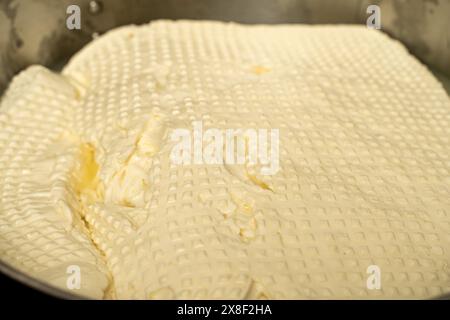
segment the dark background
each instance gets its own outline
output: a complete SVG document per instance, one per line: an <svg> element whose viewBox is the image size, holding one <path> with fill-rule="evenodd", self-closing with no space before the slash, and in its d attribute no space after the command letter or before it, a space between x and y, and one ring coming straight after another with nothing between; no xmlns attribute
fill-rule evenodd
<svg viewBox="0 0 450 320"><path fill-rule="evenodd" d="M23 299L28 301L33 300L41 300L39 301L48 300L56 300L53 297L22 284L12 279L1 273L0 274L0 300L3 308L8 301L19 300Z"/></svg>

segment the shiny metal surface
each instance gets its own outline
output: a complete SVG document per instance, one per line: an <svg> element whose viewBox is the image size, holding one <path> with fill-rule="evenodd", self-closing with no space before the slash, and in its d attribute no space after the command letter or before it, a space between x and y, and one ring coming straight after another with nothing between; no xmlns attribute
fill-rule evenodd
<svg viewBox="0 0 450 320"><path fill-rule="evenodd" d="M381 9L382 30L403 42L413 54L448 78L450 77L450 0L347 0L343 1L325 0L136 0L42 0L38 1L24 0L0 0L0 92L4 89L13 75L30 64L37 63L50 66L65 60L90 40L94 32L102 33L116 26L134 23L138 24L161 18L174 19L208 19L249 23L365 23L368 16L366 9L369 4L378 4ZM81 30L68 30L65 23L66 9L71 4L78 4L81 9Z"/></svg>
<svg viewBox="0 0 450 320"><path fill-rule="evenodd" d="M369 4L378 4L381 9L382 30L405 44L411 52L431 67L450 93L450 0L347 0L343 1L327 0L131 0L39 0L0 0L0 95L13 76L28 65L38 63L57 69L72 55L90 41L94 33L101 33L118 26L134 23L139 24L156 19L205 19L251 23L305 23L318 24L328 23L335 24L340 23L365 24L368 16L366 9ZM0 261L0 271L21 282L55 296L65 298L80 298L67 292L51 287L20 272ZM72 4L78 4L81 9L81 30L68 30L65 21L67 17L66 8ZM439 298L450 299L450 295Z"/></svg>
<svg viewBox="0 0 450 320"><path fill-rule="evenodd" d="M30 287L38 290L49 295L57 298L74 300L77 299L87 299L78 295L74 292L64 291L58 288L52 286L46 283L42 282L23 273L1 261L0 262L0 272L19 282L29 286Z"/></svg>

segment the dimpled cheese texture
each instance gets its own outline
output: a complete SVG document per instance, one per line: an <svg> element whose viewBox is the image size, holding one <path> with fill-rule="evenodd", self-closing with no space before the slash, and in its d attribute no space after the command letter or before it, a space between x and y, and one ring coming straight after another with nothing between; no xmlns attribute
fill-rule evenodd
<svg viewBox="0 0 450 320"><path fill-rule="evenodd" d="M142 26L127 26L108 32L77 53L59 75L39 66L31 66L14 79L0 106L0 257L3 262L63 289L72 281L69 266L79 266L81 288L72 292L93 298L142 299L194 299L425 298L435 297L450 292L450 100L439 83L402 45L380 32L360 26L307 26L301 25L255 26L203 21L158 21ZM259 164L174 164L170 156L175 143L170 133L179 128L192 129L193 121L201 121L204 129L279 129L279 171L272 175L260 175ZM371 265L379 267L381 288L371 288Z"/></svg>

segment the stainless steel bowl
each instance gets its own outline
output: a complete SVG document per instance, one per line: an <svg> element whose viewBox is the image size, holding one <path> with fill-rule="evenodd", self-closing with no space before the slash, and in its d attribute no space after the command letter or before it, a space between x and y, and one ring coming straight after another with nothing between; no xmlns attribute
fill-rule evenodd
<svg viewBox="0 0 450 320"><path fill-rule="evenodd" d="M43 0L39 1L19 0L0 0L0 95L7 86L12 77L19 71L32 64L41 64L57 70L76 52L92 39L94 33L101 33L118 26L129 24L140 24L156 19L203 19L229 21L244 23L266 23L270 24L283 23L338 24L342 23L365 24L368 16L366 12L368 5L375 4L380 5L382 30L405 44L412 54L427 64L450 94L450 0L348 0L344 1L324 0L129 0L105 0L101 1L79 0ZM0 271L13 278L32 287L57 297L75 299L80 297L32 278L1 261L0 255ZM66 8L74 3L81 8L81 30L69 30L66 26ZM440 298L450 299L450 295Z"/></svg>

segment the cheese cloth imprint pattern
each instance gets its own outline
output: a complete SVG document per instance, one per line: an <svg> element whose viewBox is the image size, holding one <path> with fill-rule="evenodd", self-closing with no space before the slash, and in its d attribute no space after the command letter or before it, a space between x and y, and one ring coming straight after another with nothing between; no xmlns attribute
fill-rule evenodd
<svg viewBox="0 0 450 320"><path fill-rule="evenodd" d="M0 254L3 261L31 275L67 290L68 266L78 266L81 273L79 294L95 298L139 299L206 298L255 299L356 298L428 298L450 291L450 101L438 81L398 43L380 32L357 26L307 26L303 25L253 26L207 21L156 21L147 25L120 27L93 41L72 58L60 75L34 65L15 77L0 106ZM174 144L169 135L175 128L192 128L192 121L201 121L205 128L280 129L280 170L274 175L261 176L258 165L174 165L169 158ZM381 289L367 289L367 268L373 264L381 269Z"/></svg>

